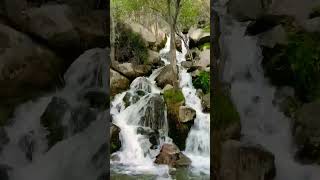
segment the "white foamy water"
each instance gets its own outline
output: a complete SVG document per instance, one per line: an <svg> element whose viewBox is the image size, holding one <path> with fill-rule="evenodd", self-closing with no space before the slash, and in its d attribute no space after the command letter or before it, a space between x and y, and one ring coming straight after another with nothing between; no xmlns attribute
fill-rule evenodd
<svg viewBox="0 0 320 180"><path fill-rule="evenodd" d="M294 161L294 152L295 148L292 140L290 120L281 113L273 103L275 88L269 84L268 80L264 77L264 73L261 66L262 56L256 37L252 37L244 36L246 24L237 23L229 20L228 26L225 18L221 20L223 38L222 49L226 54L227 59L225 67L224 79L231 83L231 91L232 99L236 106L240 114L242 127L242 132L243 136L242 141L260 144L275 155L276 171L276 180L320 180L320 170L319 166L303 165Z"/></svg>
<svg viewBox="0 0 320 180"><path fill-rule="evenodd" d="M185 46L182 47L182 53L177 52L177 60L179 67L180 86L184 95L186 105L190 107L196 111L196 119L194 120L194 124L189 133L186 142L186 148L184 153L191 159L192 163L192 169L194 173L199 173L201 172L206 174L210 174L210 114L206 113L203 113L203 107L202 109L201 99L197 96L196 89L193 87L191 75L181 66L181 62L186 61L185 57L187 50ZM181 43L184 45L184 42Z"/></svg>
<svg viewBox="0 0 320 180"><path fill-rule="evenodd" d="M161 91L155 84L155 79L161 71L162 67L153 71L149 78L139 77L132 82L129 90L115 96L114 100L111 103L111 114L113 118L113 124L117 125L121 129L120 133L121 147L120 151L114 153L110 156L116 156L116 160L111 160L112 169L119 173L130 174L156 175L160 178L170 178L169 173L169 169L167 166L154 164L155 158L159 154L162 143L171 143L171 139L167 137L168 133L168 128L165 111L163 115L164 119L163 119L159 129L160 139L160 146L153 150L150 149L151 144L148 137L137 132L139 127L143 127L141 124L143 115L144 115L149 102L153 97L159 97ZM128 92L134 94L136 90L143 90L146 94L139 99L139 101L131 105L126 108L123 99Z"/></svg>

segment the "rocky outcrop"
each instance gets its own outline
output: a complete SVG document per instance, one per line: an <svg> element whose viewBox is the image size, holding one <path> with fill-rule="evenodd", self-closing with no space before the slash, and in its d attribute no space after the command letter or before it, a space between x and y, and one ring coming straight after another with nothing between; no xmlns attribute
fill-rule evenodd
<svg viewBox="0 0 320 180"><path fill-rule="evenodd" d="M181 152L177 146L173 144L164 144L162 147L160 152L159 155L157 155L155 162L157 164L164 164L168 165L172 167L187 167L191 164L191 160Z"/></svg>
<svg viewBox="0 0 320 180"><path fill-rule="evenodd" d="M184 123L194 120L196 117L196 111L193 109L189 107L185 106L180 106L179 111L179 121L183 123Z"/></svg>
<svg viewBox="0 0 320 180"><path fill-rule="evenodd" d="M222 147L221 166L221 173L222 179L227 180L260 180L262 179L266 180L270 180L274 179L276 173L275 164L275 159L273 154L265 150L263 147L254 145L248 145L242 144L237 141L230 140L223 143Z"/></svg>
<svg viewBox="0 0 320 180"><path fill-rule="evenodd" d="M206 93L203 97L202 95L201 101L202 99L201 103L202 101L202 105L204 112L210 112L210 93L207 94Z"/></svg>
<svg viewBox="0 0 320 180"><path fill-rule="evenodd" d="M181 123L179 114L181 105L182 106L184 106L185 100L182 91L179 89L172 88L167 90L163 92L163 94L167 109L167 118L169 129L169 137L171 137L172 138L174 143L182 150L186 149L185 148L185 144L189 131L193 124L193 121L188 121L184 123Z"/></svg>
<svg viewBox="0 0 320 180"><path fill-rule="evenodd" d="M112 125L110 128L110 153L113 153L119 150L120 150L121 144L121 142L119 136L120 132L120 128L113 124Z"/></svg>
<svg viewBox="0 0 320 180"><path fill-rule="evenodd" d="M95 47L105 47L108 43L102 39L108 38L103 28L105 21L105 16L103 11L93 7L94 4L86 7L83 7L83 4L87 4L85 1L82 5L67 1L63 4L51 2L53 3L46 3L45 1L41 1L39 5L35 5L29 1L24 0L20 1L11 1L5 1L6 15L15 28L31 34L38 39L39 39L67 59L70 58L72 59L78 56L85 50ZM68 63L69 65L72 61L71 59ZM87 8L85 11L81 8Z"/></svg>
<svg viewBox="0 0 320 180"><path fill-rule="evenodd" d="M298 148L297 154L297 158L306 163L316 163L320 164L320 124L319 120L320 114L320 101L305 104L297 111L295 120L294 121L293 135Z"/></svg>
<svg viewBox="0 0 320 180"><path fill-rule="evenodd" d="M205 32L203 29L197 28L199 29L193 28L191 28L188 33L189 35L189 47L190 49L201 46L202 45L206 43L210 43L210 34L209 32Z"/></svg>
<svg viewBox="0 0 320 180"><path fill-rule="evenodd" d="M147 101L145 106L143 108L144 112L141 118L140 125L146 127L148 127L154 130L159 130L164 128L165 126L165 106L163 98L159 95L147 95L151 97L146 99L146 101Z"/></svg>
<svg viewBox="0 0 320 180"><path fill-rule="evenodd" d="M236 20L243 21L253 20L258 18L267 12L268 9L270 5L270 1L266 0L256 1L258 0L229 0L228 5L227 3L228 11Z"/></svg>
<svg viewBox="0 0 320 180"><path fill-rule="evenodd" d="M110 92L111 96L113 96L119 93L128 89L129 87L129 80L125 77L116 71L110 69Z"/></svg>
<svg viewBox="0 0 320 180"><path fill-rule="evenodd" d="M0 24L0 60L1 58L0 67L0 92L1 104L15 104L38 95L42 92L47 91L59 86L62 72L61 69L62 60L55 55L52 51L36 43L31 39L25 35L7 26Z"/></svg>
<svg viewBox="0 0 320 180"><path fill-rule="evenodd" d="M200 52L199 57L200 55L200 60L198 61L196 61L195 66L201 67L203 68L207 68L205 67L210 66L210 49L206 49L206 50Z"/></svg>
<svg viewBox="0 0 320 180"><path fill-rule="evenodd" d="M145 76L149 75L152 71L151 66L146 64L136 64L127 62L125 63L119 63L116 61L112 61L112 65L111 63L112 68L120 73L126 77L132 80L140 76Z"/></svg>
<svg viewBox="0 0 320 180"><path fill-rule="evenodd" d="M177 80L175 78L172 67L171 65L166 65L161 71L159 75L157 76L155 80L157 84L158 87L164 88L167 84L174 85Z"/></svg>
<svg viewBox="0 0 320 180"><path fill-rule="evenodd" d="M44 112L41 117L41 124L48 132L47 137L48 143L48 147L50 148L55 144L60 141L64 138L64 133L63 120L64 116L68 113L71 107L70 106L67 101L61 98L57 97L53 97L51 101Z"/></svg>

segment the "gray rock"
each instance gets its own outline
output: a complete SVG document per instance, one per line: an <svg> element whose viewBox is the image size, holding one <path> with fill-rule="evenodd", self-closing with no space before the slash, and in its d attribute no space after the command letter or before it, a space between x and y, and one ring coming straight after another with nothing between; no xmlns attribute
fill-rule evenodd
<svg viewBox="0 0 320 180"><path fill-rule="evenodd" d="M110 87L111 95L113 96L128 89L129 87L129 79L127 79L127 78L116 71L115 71L112 69L110 69Z"/></svg>
<svg viewBox="0 0 320 180"><path fill-rule="evenodd" d="M239 141L230 140L223 143L222 147L221 164L221 171L222 179L227 180L232 180L236 179L241 180L261 180L261 178L267 180L272 180L275 176L276 171L275 166L274 155L264 149L260 146L245 145L240 143Z"/></svg>
<svg viewBox="0 0 320 180"><path fill-rule="evenodd" d="M182 63L181 61L181 66L187 69L191 67L192 67L193 63L190 61L183 61Z"/></svg>
<svg viewBox="0 0 320 180"><path fill-rule="evenodd" d="M5 129L3 128L5 127L0 127L0 152L1 152L4 146L10 142L10 140Z"/></svg>
<svg viewBox="0 0 320 180"><path fill-rule="evenodd" d="M173 72L172 66L170 65L166 65L161 71L159 75L157 76L155 80L157 84L157 86L163 88L168 84L172 85L173 86L176 80L174 77Z"/></svg>
<svg viewBox="0 0 320 180"><path fill-rule="evenodd" d="M179 121L183 123L191 121L195 119L196 117L196 111L193 109L189 107L185 106L180 106L179 111Z"/></svg>
<svg viewBox="0 0 320 180"><path fill-rule="evenodd" d="M168 165L172 167L186 167L190 166L191 162L191 160L181 152L177 146L173 144L164 144L161 149L161 150L159 154L156 158L155 163L158 164L164 164Z"/></svg>
<svg viewBox="0 0 320 180"><path fill-rule="evenodd" d="M316 17L311 19L306 20L305 25L304 23L304 28L309 32L320 32L320 17Z"/></svg>
<svg viewBox="0 0 320 180"><path fill-rule="evenodd" d="M202 99L202 105L204 112L210 112L210 93L206 94L202 97L201 101Z"/></svg>
<svg viewBox="0 0 320 180"><path fill-rule="evenodd" d="M0 88L0 98L3 103L11 104L20 103L21 101L29 99L42 92L54 89L61 84L60 78L62 73L62 67L63 61L59 58L50 50L33 42L29 37L7 26L0 24Z"/></svg>
<svg viewBox="0 0 320 180"><path fill-rule="evenodd" d="M151 73L152 70L150 65L144 64L136 64L127 62L123 63L119 63L116 61L112 61L112 65L111 65L113 69L119 72L125 76L126 77L130 79L134 79L140 76L146 76Z"/></svg>
<svg viewBox="0 0 320 180"><path fill-rule="evenodd" d="M65 137L65 129L63 125L63 122L64 118L70 110L71 108L67 101L61 98L57 97L53 97L47 107L43 114L41 116L41 124L48 132L47 136L48 144L48 148L50 148Z"/></svg>
<svg viewBox="0 0 320 180"><path fill-rule="evenodd" d="M149 127L154 130L159 130L164 128L165 126L165 104L163 98L159 95L150 95L150 98L147 98L147 103L143 108L143 112L144 112L141 118L140 125L145 127Z"/></svg>
<svg viewBox="0 0 320 180"><path fill-rule="evenodd" d="M35 142L34 132L32 131L28 133L27 134L22 136L19 141L18 144L20 148L25 154L26 158L30 161L32 161L33 157L33 153L35 149L36 141Z"/></svg>

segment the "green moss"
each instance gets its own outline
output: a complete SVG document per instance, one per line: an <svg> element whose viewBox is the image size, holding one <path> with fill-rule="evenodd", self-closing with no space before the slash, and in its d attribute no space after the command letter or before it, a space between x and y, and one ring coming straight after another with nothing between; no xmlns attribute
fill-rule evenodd
<svg viewBox="0 0 320 180"><path fill-rule="evenodd" d="M241 122L240 121L240 117L238 112L236 108L230 98L230 97L222 93L218 93L220 94L215 97L213 97L213 112L214 126L224 129L230 126L232 124Z"/></svg>
<svg viewBox="0 0 320 180"><path fill-rule="evenodd" d="M288 59L290 64L291 69L293 72L295 83L296 89L301 92L306 93L306 100L313 100L319 96L320 84L318 83L320 79L320 34L314 33L298 32L300 33L293 33L289 34L289 42L288 46L285 50L285 55Z"/></svg>
<svg viewBox="0 0 320 180"><path fill-rule="evenodd" d="M200 45L199 49L200 47L200 50L210 49L210 44L208 41L207 43Z"/></svg>
<svg viewBox="0 0 320 180"><path fill-rule="evenodd" d="M210 33L210 25L208 25L202 30L205 32Z"/></svg>
<svg viewBox="0 0 320 180"><path fill-rule="evenodd" d="M205 71L201 71L198 77L197 77L193 80L193 84L195 88L199 89L203 89L202 90L206 95L210 90L210 73Z"/></svg>
<svg viewBox="0 0 320 180"><path fill-rule="evenodd" d="M167 103L173 104L181 102L184 102L184 96L181 90L179 89L171 88L173 89L171 89L164 91L164 95L163 95L166 102Z"/></svg>

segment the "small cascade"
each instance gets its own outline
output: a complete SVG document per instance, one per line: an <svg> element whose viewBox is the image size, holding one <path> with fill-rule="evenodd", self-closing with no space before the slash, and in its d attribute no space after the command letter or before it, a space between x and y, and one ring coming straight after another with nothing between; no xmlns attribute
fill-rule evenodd
<svg viewBox="0 0 320 180"><path fill-rule="evenodd" d="M105 173L105 165L99 162L95 157L104 158L103 154L97 153L101 147L104 147L106 136L105 137L106 126L105 115L109 110L98 110L94 107L89 107L83 96L88 92L108 92L107 85L108 82L106 74L107 66L105 59L108 53L105 49L98 48L89 50L79 57L70 67L64 77L66 84L64 88L40 98L25 103L16 108L13 118L10 120L11 124L5 127L10 142L5 146L0 154L0 162L10 167L10 179L15 180L37 180L76 179L80 180L97 179L101 174ZM48 138L46 137L50 132L41 123L41 118L50 105L53 99L63 100L63 107L66 113L61 122L63 129L63 139L57 142L51 147L48 146ZM57 103L57 107L50 110L55 110L59 108ZM84 112L79 107L83 108Z"/></svg>
<svg viewBox="0 0 320 180"><path fill-rule="evenodd" d="M157 175L161 177L169 177L168 167L154 164L155 157L159 154L161 145L165 143L171 143L171 139L168 136L168 128L166 116L164 100L160 94L160 89L155 84L154 80L160 72L161 68L160 68L153 71L149 78L143 77L137 77L131 84L129 90L115 96L114 100L111 103L111 114L113 118L113 123L121 129L120 134L121 146L121 150L111 155L111 162L112 170L120 173L129 174L144 174ZM155 135L156 139L156 144L151 144L150 134Z"/></svg>
<svg viewBox="0 0 320 180"><path fill-rule="evenodd" d="M196 119L194 120L194 124L189 133L188 137L186 141L186 148L185 153L192 161L192 167L195 172L201 172L206 174L210 174L210 114L206 113L203 113L203 107L202 109L201 99L197 95L196 90L192 84L192 78L190 74L181 66L181 62L185 61L185 57L187 50L184 45L182 48L182 53L177 52L177 60L179 68L180 86L184 95L186 101L186 105L190 107L196 111Z"/></svg>
<svg viewBox="0 0 320 180"><path fill-rule="evenodd" d="M275 155L276 171L276 180L318 180L320 176L320 167L309 165L301 165L294 160L294 145L292 140L290 120L282 113L278 109L273 103L275 88L270 85L268 81L264 76L263 70L261 66L262 55L256 37L244 36L245 32L246 26L236 22L226 22L222 19L223 44L228 56L225 66L225 72L224 76L225 80L231 83L231 91L232 99L238 110L241 118L242 132L243 136L241 140L249 143L260 144Z"/></svg>

